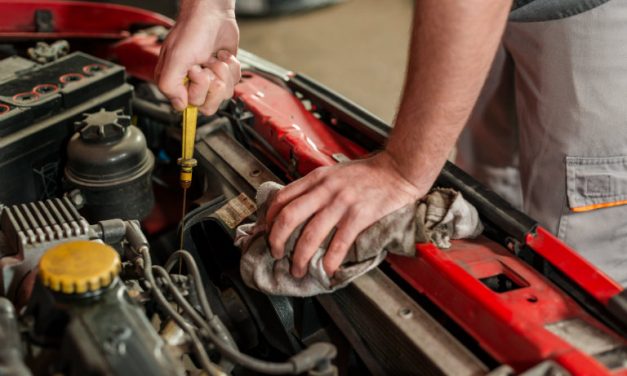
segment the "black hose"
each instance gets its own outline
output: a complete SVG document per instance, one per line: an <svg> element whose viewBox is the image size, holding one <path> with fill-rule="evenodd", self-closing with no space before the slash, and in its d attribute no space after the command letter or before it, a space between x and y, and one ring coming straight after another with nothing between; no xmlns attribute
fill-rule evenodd
<svg viewBox="0 0 627 376"><path fill-rule="evenodd" d="M192 255L188 252L184 250L178 250L170 256L165 265L165 270L169 273L176 264L182 258L184 261L189 273L191 274L193 283L200 301L203 313L209 324L215 333L216 333L222 338L223 342L229 345L235 349L237 349L237 345L230 334L228 330L224 325L218 316L214 314L210 306L198 267Z"/></svg>
<svg viewBox="0 0 627 376"><path fill-rule="evenodd" d="M153 296L162 309L166 310L169 315L174 319L181 329L187 333L191 340L193 345L194 351L197 355L203 369L211 375L223 375L224 373L213 363L211 361L196 333L195 328L190 325L169 303L158 287L152 271L152 263L148 248L144 247L139 250L142 256L144 264L144 277L150 285L150 289Z"/></svg>
<svg viewBox="0 0 627 376"><path fill-rule="evenodd" d="M322 362L330 360L335 354L335 349L332 345L322 344L318 344L307 349L303 352L291 358L289 362L277 363L260 360L243 353L234 348L223 338L208 328L203 325L204 330L202 334L207 336L223 356L237 364L257 372L276 375L289 374L297 374L315 367L318 362ZM167 275L168 271L173 268L181 256L184 259L194 282L202 286L202 284L196 263L190 253L184 250L179 250L172 254L166 264L165 269L158 267L154 267L162 276ZM192 315L196 315L194 308L186 301L175 285L170 283L168 287L177 301L183 306L184 310ZM201 295L205 294L203 287L197 292ZM212 316L213 314L209 306L207 310Z"/></svg>
<svg viewBox="0 0 627 376"><path fill-rule="evenodd" d="M150 101L135 97L132 101L132 105L134 113L144 115L162 122L169 124L179 124L181 120L181 114L179 113L173 112L169 106L164 108Z"/></svg>
<svg viewBox="0 0 627 376"><path fill-rule="evenodd" d="M169 274L180 259L184 260L189 273L190 273L200 300L204 315L209 320L213 318L214 314L204 293L204 288L198 267L192 255L188 252L184 250L178 250L171 254L165 264L164 268Z"/></svg>
<svg viewBox="0 0 627 376"><path fill-rule="evenodd" d="M205 331L210 331L212 330L207 322L203 319L192 305L184 297L170 277L169 273L163 267L154 265L156 266L152 266L153 270L159 273L162 279L165 283L164 283L178 304L183 308L184 312L190 315L192 319L199 327ZM234 368L233 364L225 359L222 359L218 366L226 372L230 372Z"/></svg>
<svg viewBox="0 0 627 376"><path fill-rule="evenodd" d="M224 339L217 335L208 327L206 323L202 323L199 325L203 329L202 334L210 338L210 340L225 357L245 367L261 373L272 374L295 374L295 366L291 363L274 363L259 360L242 353L225 343ZM170 280L167 268L172 268L176 262L170 262L166 263L166 269L159 266L151 266L151 268L158 272L163 279L167 281L167 286L177 303L179 303L185 312L189 314L193 320L201 320L195 310L183 296L175 285ZM185 258L189 253L185 251L177 251L170 257L176 259L179 255ZM192 259L192 263L187 263L190 272L197 267Z"/></svg>

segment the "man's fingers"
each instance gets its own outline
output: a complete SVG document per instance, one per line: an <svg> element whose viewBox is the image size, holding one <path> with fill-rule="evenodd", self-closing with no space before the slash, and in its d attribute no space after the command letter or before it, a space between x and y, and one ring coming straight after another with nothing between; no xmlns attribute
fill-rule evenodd
<svg viewBox="0 0 627 376"><path fill-rule="evenodd" d="M343 213L342 208L336 205L329 205L314 215L304 228L299 238L292 257L292 273L296 278L301 278L307 273L308 265L310 260L322 243L332 230L341 218Z"/></svg>
<svg viewBox="0 0 627 376"><path fill-rule="evenodd" d="M319 168L311 172L302 178L295 181L289 184L276 193L266 213L266 223L272 224L276 216L281 210L285 206L291 202L294 199L309 190L315 187L323 169Z"/></svg>
<svg viewBox="0 0 627 376"><path fill-rule="evenodd" d="M233 96L234 87L239 81L241 77L241 67L239 62L232 54L225 50L221 50L217 54L216 58L212 58L213 60L207 64L205 69L211 70L215 76L208 91L203 99L203 103L200 106L200 111L207 115L211 115L217 111L221 103Z"/></svg>
<svg viewBox="0 0 627 376"><path fill-rule="evenodd" d="M215 78L212 83L200 109L205 115L211 115L216 112L223 101L233 96L233 89L232 76L226 63L219 61L213 63L208 65L206 69L210 69L215 74Z"/></svg>
<svg viewBox="0 0 627 376"><path fill-rule="evenodd" d="M227 98L228 89L226 83L217 77L212 81L203 103L199 108L202 113L206 115L212 115L217 112L222 102Z"/></svg>
<svg viewBox="0 0 627 376"><path fill-rule="evenodd" d="M178 59L170 53L167 53L163 64L158 83L159 88L167 98L171 101L172 105L176 110L180 111L184 110L188 103L187 90L184 81L188 73L188 68L186 65L174 62Z"/></svg>
<svg viewBox="0 0 627 376"><path fill-rule="evenodd" d="M229 92L224 99L232 97L233 86L234 88L233 76L230 69L228 63L221 61L217 61L206 66L211 69L217 77L225 83L227 88Z"/></svg>
<svg viewBox="0 0 627 376"><path fill-rule="evenodd" d="M357 216L354 211L350 211L340 222L337 227L337 230L328 248L323 260L323 266L326 273L330 278L335 273L344 260L350 248L355 241L358 235L366 228L370 225L366 216Z"/></svg>
<svg viewBox="0 0 627 376"><path fill-rule="evenodd" d="M232 54L225 50L220 50L217 54L217 58L221 61L227 64L230 73L232 77L233 83L235 85L240 81L241 77L241 65L239 61Z"/></svg>
<svg viewBox="0 0 627 376"><path fill-rule="evenodd" d="M196 106L203 106L208 95L211 84L215 78L215 76L211 70L197 65L191 68L188 74L189 79L188 92L189 104Z"/></svg>
<svg viewBox="0 0 627 376"><path fill-rule="evenodd" d="M310 217L315 213L324 205L325 197L316 191L312 191L292 201L281 210L272 224L268 239L273 257L278 258L283 257L285 249L285 244L290 236L298 226L305 222Z"/></svg>

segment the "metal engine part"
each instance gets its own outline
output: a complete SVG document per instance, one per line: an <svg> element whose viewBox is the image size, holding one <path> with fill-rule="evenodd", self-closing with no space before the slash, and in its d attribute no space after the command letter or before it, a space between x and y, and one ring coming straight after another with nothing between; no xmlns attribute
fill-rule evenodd
<svg viewBox="0 0 627 376"><path fill-rule="evenodd" d="M85 244L104 247L103 242L119 245L123 240L128 246L141 247L148 243L136 222L127 222L117 219L104 221L92 226L81 216L68 197L3 207L0 222L0 267L1 295L8 298L0 298L0 337L2 344L0 355L0 373L25 375L22 360L22 346L14 305L23 312L22 317L32 317L24 321L33 323L28 332L44 346L34 352L33 373L39 373L37 358L53 350L55 360L54 365L69 375L89 374L94 375L123 374L184 375L184 367L169 350L139 303L130 297L127 287L117 275L108 285L88 283L89 292L83 293L65 293L54 291L42 284L38 269L42 257L53 248L81 241ZM63 265L53 266L55 271ZM114 255L118 253L110 248ZM59 272L65 278L65 272Z"/></svg>
<svg viewBox="0 0 627 376"><path fill-rule="evenodd" d="M18 325L17 316L13 304L6 298L0 297L0 342L2 345L0 348L0 374L11 376L24 376L32 374L23 362L23 358L22 345Z"/></svg>
<svg viewBox="0 0 627 376"><path fill-rule="evenodd" d="M140 129L130 124L130 118L121 111L108 111L103 108L98 112L86 114L84 119L76 124L80 129L70 140L67 147L68 160L65 170L65 177L72 186L80 189L86 199L84 210L87 218L93 222L112 218L133 219L142 219L148 215L154 204L154 199L151 182L151 173L154 166L154 156L147 147L146 140Z"/></svg>
<svg viewBox="0 0 627 376"><path fill-rule="evenodd" d="M177 353L171 352L165 342L158 334L141 306L129 297L128 290L122 281L116 277L110 285L97 291L86 294L66 294L52 292L37 281L26 315L32 314L38 324L35 328L35 335L45 341L60 343L60 354L57 367L66 370L65 374L72 375L160 375L185 375L184 367L176 358Z"/></svg>
<svg viewBox="0 0 627 376"><path fill-rule="evenodd" d="M30 58L35 61L42 64L51 62L56 60L61 57L67 55L70 49L69 43L64 40L60 40L50 44L43 42L38 42L35 47L29 48L27 52Z"/></svg>
<svg viewBox="0 0 627 376"><path fill-rule="evenodd" d="M32 272L36 267L42 254L49 248L57 244L71 240L89 239L89 224L78 212L67 197L15 205L1 209L0 222L0 294L15 302L18 307L26 303L34 284L35 276Z"/></svg>

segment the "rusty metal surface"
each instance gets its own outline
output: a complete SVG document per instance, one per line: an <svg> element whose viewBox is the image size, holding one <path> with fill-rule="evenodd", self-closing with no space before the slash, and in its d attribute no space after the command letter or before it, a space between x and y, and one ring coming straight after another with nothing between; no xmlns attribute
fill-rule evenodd
<svg viewBox="0 0 627 376"><path fill-rule="evenodd" d="M327 297L318 297L325 309L324 299L331 299L339 306L351 328L342 327L341 322L335 321L350 339L350 334L347 329L358 333L369 353L364 355L373 357L384 374L458 375L482 375L487 373L487 367L471 353L412 299L406 294L378 268L359 278L346 288ZM358 345L354 348L359 353L362 346ZM375 374L382 372L375 369L370 370Z"/></svg>

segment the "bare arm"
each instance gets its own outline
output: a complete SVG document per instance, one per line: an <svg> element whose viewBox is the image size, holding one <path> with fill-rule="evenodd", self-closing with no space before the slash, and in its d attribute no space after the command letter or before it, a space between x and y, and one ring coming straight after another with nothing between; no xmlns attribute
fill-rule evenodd
<svg viewBox="0 0 627 376"><path fill-rule="evenodd" d="M274 257L283 257L285 241L298 225L309 220L298 241L293 258L292 273L297 277L305 276L309 262L317 248L333 228L338 228L323 260L326 272L331 276L342 262L350 246L361 231L386 215L414 201L428 192L450 152L474 105L487 74L503 32L511 1L495 0L417 0L409 63L404 95L394 129L384 151L370 158L318 169L280 191L268 210L267 221L272 224L269 239Z"/></svg>
<svg viewBox="0 0 627 376"><path fill-rule="evenodd" d="M402 174L421 191L428 189L436 178L470 114L485 80L503 32L512 1L477 0L471 1L445 0L441 1L417 0L416 4L408 67L403 98L392 134L386 148L387 153L392 156Z"/></svg>

